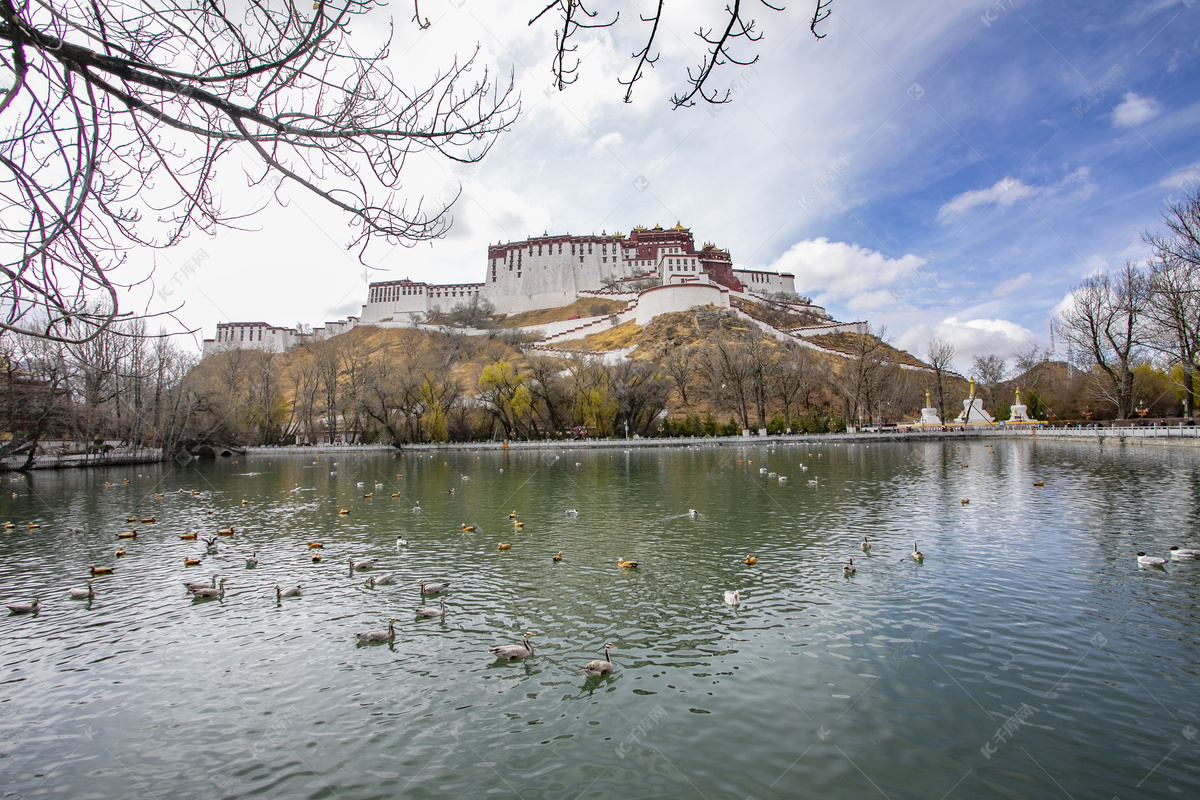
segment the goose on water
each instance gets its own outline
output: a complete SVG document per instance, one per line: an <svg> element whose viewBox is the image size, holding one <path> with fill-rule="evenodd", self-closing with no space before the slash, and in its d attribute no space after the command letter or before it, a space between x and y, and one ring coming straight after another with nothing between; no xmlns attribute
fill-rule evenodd
<svg viewBox="0 0 1200 800"><path fill-rule="evenodd" d="M1166 559L1159 557L1146 555L1145 553L1140 551L1136 554L1139 565L1150 566L1161 566L1166 563Z"/></svg>
<svg viewBox="0 0 1200 800"><path fill-rule="evenodd" d="M733 590L726 590L724 593L724 602L728 605L737 607L736 606L740 605L740 592Z"/></svg>
<svg viewBox="0 0 1200 800"><path fill-rule="evenodd" d="M203 599L212 598L218 598L223 599L225 591L225 585L228 579L223 577L219 583L217 588L209 587L204 587L198 588L192 591L194 597Z"/></svg>
<svg viewBox="0 0 1200 800"><path fill-rule="evenodd" d="M348 562L352 570L362 570L371 569L376 564L376 559L361 559L359 560L349 559Z"/></svg>
<svg viewBox="0 0 1200 800"><path fill-rule="evenodd" d="M502 645L489 648L488 652L507 662L532 656L534 652L533 648L529 640L537 634L530 632L526 632L523 637L523 641L522 645Z"/></svg>
<svg viewBox="0 0 1200 800"><path fill-rule="evenodd" d="M86 589L70 588L69 592L72 599L83 599L90 600L94 598L94 592L92 582L89 581Z"/></svg>
<svg viewBox="0 0 1200 800"><path fill-rule="evenodd" d="M277 599L284 597L293 597L301 595L301 589L302 585L297 585L285 588L281 588L278 584L274 587L277 594Z"/></svg>
<svg viewBox="0 0 1200 800"><path fill-rule="evenodd" d="M1200 557L1200 550L1194 549L1187 549L1176 546L1169 547L1170 555L1172 558L1183 559L1187 559Z"/></svg>
<svg viewBox="0 0 1200 800"><path fill-rule="evenodd" d="M215 588L216 587L219 574L214 574L212 578L211 584L200 582L184 582L183 584L187 592L191 593L198 589L210 588L211 587Z"/></svg>
<svg viewBox="0 0 1200 800"><path fill-rule="evenodd" d="M418 607L414 609L416 616L424 618L435 618L444 616L445 599L444 596L440 598L439 608L423 607Z"/></svg>
<svg viewBox="0 0 1200 800"><path fill-rule="evenodd" d="M40 606L40 600L36 597L32 602L24 603L18 603L8 604L9 611L14 614L31 613L37 613Z"/></svg>
<svg viewBox="0 0 1200 800"><path fill-rule="evenodd" d="M923 553L917 549L916 543L914 540L913 545L913 549L910 555L913 560L919 562L923 561Z"/></svg>
<svg viewBox="0 0 1200 800"><path fill-rule="evenodd" d="M369 576L366 581L365 585L369 588L373 588L377 585L385 585L395 583L395 573L388 573L380 576Z"/></svg>
<svg viewBox="0 0 1200 800"><path fill-rule="evenodd" d="M860 545L860 549L865 553L869 553L871 546L865 534L863 540Z"/></svg>
<svg viewBox="0 0 1200 800"><path fill-rule="evenodd" d="M853 559L849 557L849 563L843 566L843 574L847 576L853 575L857 571L853 564Z"/></svg>
<svg viewBox="0 0 1200 800"><path fill-rule="evenodd" d="M596 659L589 662L581 669L590 677L601 677L613 672L614 666L610 659L609 652L613 646L607 643L604 647L604 659Z"/></svg>
<svg viewBox="0 0 1200 800"><path fill-rule="evenodd" d="M399 621L399 618L391 618L387 630L380 629L376 629L359 632L355 634L360 643L380 643L390 641L395 637L394 622Z"/></svg>
<svg viewBox="0 0 1200 800"><path fill-rule="evenodd" d="M420 587L420 594L423 596L433 596L441 593L447 590L451 582L432 583L421 580L417 582Z"/></svg>
<svg viewBox="0 0 1200 800"><path fill-rule="evenodd" d="M246 557L245 562L247 568L253 568L257 566L258 562L256 551L255 550L250 557Z"/></svg>

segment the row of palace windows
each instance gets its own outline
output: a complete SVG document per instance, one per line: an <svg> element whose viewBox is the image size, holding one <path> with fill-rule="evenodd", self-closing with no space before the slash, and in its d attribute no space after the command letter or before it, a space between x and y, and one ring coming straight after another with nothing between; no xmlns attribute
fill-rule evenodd
<svg viewBox="0 0 1200 800"><path fill-rule="evenodd" d="M401 285L399 286L380 287L373 290L372 302L386 302L398 299L403 296L424 295L424 287L420 286L407 286Z"/></svg>
<svg viewBox="0 0 1200 800"><path fill-rule="evenodd" d="M239 327L237 330L237 341L255 341L255 331L258 334L257 341L262 341L264 329L260 327L254 328L243 328ZM228 342L234 340L234 328L225 327L218 329L217 342ZM249 331L249 338L245 335Z"/></svg>

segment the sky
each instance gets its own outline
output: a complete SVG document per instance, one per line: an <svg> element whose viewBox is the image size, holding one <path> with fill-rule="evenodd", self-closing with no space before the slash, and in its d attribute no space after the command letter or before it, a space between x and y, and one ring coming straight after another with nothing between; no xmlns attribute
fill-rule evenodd
<svg viewBox="0 0 1200 800"><path fill-rule="evenodd" d="M476 65L505 84L511 74L521 98L520 114L479 165L462 165L433 154L408 162L399 195L413 202L460 194L446 238L410 247L374 245L359 259L347 216L285 183L277 198L246 183L253 156L236 152L221 174L218 190L228 210L258 210L243 230L193 236L169 251L133 254L132 265L153 271L153 279L129 299L156 312L177 306L179 324L199 331L180 342L196 349L220 320L319 325L360 311L369 281L406 278L431 282L482 282L488 245L549 233L586 234L683 223L697 238L730 250L736 267L792 272L799 291L842 321L866 320L893 344L921 357L934 336L955 344L958 370L968 375L972 357L1052 345L1050 321L1080 280L1148 256L1142 232L1160 229L1163 209L1200 188L1200 8L1198 0L1060 2L905 0L887 3L835 0L819 41L810 34L811 2L794 0L782 12L744 1L763 39L733 46L747 67L728 65L714 74L710 87L732 90L728 105L672 109L668 98L682 89L704 50L695 29L718 23L725 0L668 3L656 48L660 58L626 105L618 78L628 78L649 27L637 19L653 2L592 0L588 7L619 24L578 34L579 81L560 93L552 87L554 16L527 25L540 3L493 0L424 0L419 7L431 24L424 31L408 18L410 5L399 1L355 23L356 46L376 41L395 22L389 64L402 84L479 50Z"/></svg>

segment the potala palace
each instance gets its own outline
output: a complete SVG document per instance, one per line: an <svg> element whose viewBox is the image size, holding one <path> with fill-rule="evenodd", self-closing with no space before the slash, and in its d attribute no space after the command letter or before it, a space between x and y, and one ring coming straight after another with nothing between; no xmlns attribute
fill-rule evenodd
<svg viewBox="0 0 1200 800"><path fill-rule="evenodd" d="M488 247L484 279L482 283L434 284L406 279L371 283L361 313L306 332L261 322L222 322L217 325L216 338L204 340L204 356L228 348L254 348L280 352L308 339L332 336L362 325L409 327L423 324L434 310L449 311L476 298L488 300L500 315L567 306L584 296L627 300L626 310L614 315L530 326L544 337L537 344L546 345L596 331L585 329L635 320L643 326L657 315L707 305L730 309L732 300L781 303L816 323L787 333L792 336L846 330L865 331L865 323L836 324L822 309L795 294L793 274L737 269L728 251L706 243L697 250L691 231L678 224L670 229L636 227L627 238L621 233L579 236L549 235Z"/></svg>

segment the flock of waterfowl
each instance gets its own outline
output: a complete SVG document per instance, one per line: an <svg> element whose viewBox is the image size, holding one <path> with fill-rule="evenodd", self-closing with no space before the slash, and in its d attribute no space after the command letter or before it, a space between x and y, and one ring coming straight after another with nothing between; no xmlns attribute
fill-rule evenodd
<svg viewBox="0 0 1200 800"><path fill-rule="evenodd" d="M450 581L434 582L422 579L416 582L421 599L438 597L438 606L417 606L412 609L416 617L426 619L444 618L446 611L446 600L444 594L452 586ZM183 581L184 592L198 600L223 600L229 578L215 573L208 582ZM533 656L534 650L529 640L537 634L526 631L521 645L497 645L487 650L499 660L508 662ZM401 618L389 618L387 627L356 632L355 637L360 644L379 644L393 641L396 634L395 625ZM181 541L202 541L205 545L205 556L221 554L218 536L235 536L234 526L218 529L217 536L206 537L195 531L177 535ZM614 671L609 654L614 645L606 644L604 660L592 660L581 669L589 676L602 677ZM41 608L40 597L31 601L6 604L11 614L38 614ZM372 570L378 562L376 558L351 558L346 561L351 577L357 571ZM273 586L277 602L302 595L302 584L283 586L277 584ZM96 597L93 580L84 588L68 588L70 599L91 601ZM365 584L367 588L393 584L397 579L395 573L368 576ZM313 562L319 562L324 543L309 540L306 544ZM91 565L91 577L112 575L116 567ZM261 563L257 552L243 557L247 569L254 569ZM204 559L200 556L184 555L184 566L200 566ZM155 523L157 516L141 518L131 515L126 521L132 523ZM137 529L116 534L118 539L132 541L137 539ZM622 559L617 556L618 566L623 569L637 568L637 561ZM514 510L508 515L517 531L524 528L524 522L517 521L518 513ZM409 542L403 535L396 535L396 549L408 546ZM462 523L462 533L476 532L476 526ZM578 509L567 509L564 514L577 518ZM551 558L555 562L561 562L564 554L560 551ZM71 527L72 533L86 533L86 528ZM114 555L119 558L127 554L122 546ZM511 543L501 543L500 550L511 549ZM349 515L348 509L339 509L339 516ZM29 523L28 529L40 527L37 523ZM421 512L419 501L412 511ZM2 527L9 529L15 527L11 522ZM245 507L249 501L242 499L239 504ZM198 496L201 492L191 491L189 495ZM180 489L179 494L188 494L188 490ZM161 493L155 493L157 499L165 496Z"/></svg>
<svg viewBox="0 0 1200 800"><path fill-rule="evenodd" d="M416 617L424 619L444 619L446 612L446 593L451 582L433 582L422 579L417 582L420 598L438 597L438 606L417 606L412 609ZM523 635L521 644L502 644L487 649L498 660L508 662L532 657L535 650L530 640L537 634L529 630ZM214 574L209 582L183 582L186 592L194 598L223 600L229 578ZM376 644L394 641L396 624L401 618L388 618L387 627L356 632L355 637L360 644ZM234 526L218 529L216 537L202 537L197 530L178 536L182 541L201 540L205 545L205 555L219 555L219 536L235 536ZM589 677L602 677L612 673L614 666L610 658L611 644L604 644L604 657L588 663L581 668ZM40 597L29 602L17 602L6 605L12 614L38 614L41 604ZM346 559L350 574L374 569L378 558ZM277 584L273 586L277 602L302 595L302 585L282 586ZM1170 559L1189 560L1200 558L1200 551L1172 546L1167 554ZM69 588L70 599L91 601L97 596L90 580L85 588ZM1162 567L1169 559L1140 552L1136 553L1138 566ZM365 584L367 588L393 584L397 579L395 573L368 576ZM314 563L321 562L323 543L309 540L307 548ZM739 590L725 590L723 603L737 608L742 602ZM90 573L93 578L113 574L115 567L91 565ZM618 568L629 571L638 567L638 561L625 559L618 555L616 559ZM846 578L854 576L858 569L850 556L841 571ZM246 568L255 569L261 562L256 551L244 557ZM156 516L142 517L135 515L126 518L129 523L151 524L157 521ZM117 533L117 538L131 543L137 541L138 529ZM515 532L524 529L524 522L518 520L518 512L514 509L508 516ZM922 564L925 557L914 541L908 557ZM201 556L184 555L185 567L202 565ZM858 549L871 556L872 544L865 533ZM464 522L459 526L463 534L474 533L478 527ZM782 482L788 480L762 468L759 473ZM397 549L408 546L409 542L402 534L396 537ZM747 555L743 562L750 567L757 564L758 556ZM513 547L510 542L500 542L497 549L507 551ZM578 517L578 508L564 510L566 516ZM694 518L702 515L696 509L689 509L687 515ZM117 558L126 556L123 545L114 553ZM551 558L555 563L564 560L560 551ZM419 500L411 510L417 514L422 511ZM350 515L349 509L339 508L338 516ZM87 528L70 528L75 533L85 533ZM25 526L31 530L40 526L32 522ZM12 522L2 525L6 530L15 527ZM813 478L808 484L818 486L818 480ZM962 498L961 505L967 505L970 499ZM239 505L246 506L248 500L242 499ZM191 496L199 496L201 492L191 491ZM363 496L369 500L374 493L368 493ZM187 490L179 489L179 494L188 494ZM801 471L807 471L808 467L800 465ZM1039 480L1033 486L1044 486ZM402 497L398 491L392 498Z"/></svg>

